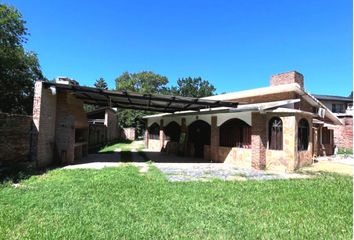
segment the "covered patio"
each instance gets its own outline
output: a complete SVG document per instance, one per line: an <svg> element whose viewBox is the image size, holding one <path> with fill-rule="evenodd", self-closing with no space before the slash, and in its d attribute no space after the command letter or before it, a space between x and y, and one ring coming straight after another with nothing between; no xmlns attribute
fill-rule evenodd
<svg viewBox="0 0 354 240"><path fill-rule="evenodd" d="M34 159L38 167L44 167L55 164L70 164L79 159L87 157L88 153L88 141L89 129L87 116L83 108L83 104L90 104L113 108L123 108L175 114L183 111L196 112L216 108L228 108L237 109L238 103L234 102L175 96L170 96L147 94L139 94L126 91L113 91L81 86L69 79L64 78L54 82L47 82L39 81L35 83L35 91L33 113L33 120L35 127L33 135L32 152L32 159ZM179 138L178 132L174 132L174 127L170 126L170 137L175 140ZM153 136L160 133L151 133L152 138Z"/></svg>

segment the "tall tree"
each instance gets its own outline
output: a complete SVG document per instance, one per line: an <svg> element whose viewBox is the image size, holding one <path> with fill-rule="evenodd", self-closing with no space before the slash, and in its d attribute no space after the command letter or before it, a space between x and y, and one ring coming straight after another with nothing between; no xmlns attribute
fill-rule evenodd
<svg viewBox="0 0 354 240"><path fill-rule="evenodd" d="M137 73L131 73L125 72L116 79L116 89L121 90L134 92L141 93L146 93L159 94L166 93L168 88L167 89L166 85L168 81L167 77L154 73L150 71L145 71ZM140 136L142 135L144 128L144 122L142 117L150 112L145 111L126 109L118 109L118 117L120 126L125 127L135 127L137 131L137 135Z"/></svg>
<svg viewBox="0 0 354 240"><path fill-rule="evenodd" d="M97 79L94 85L96 88L103 89L107 90L108 89L108 85L104 79L105 78L100 77L102 78Z"/></svg>
<svg viewBox="0 0 354 240"><path fill-rule="evenodd" d="M44 79L40 67L36 54L32 52L25 52L23 45L27 40L28 33L24 21L20 12L14 8L0 3L0 111L9 113L32 114L34 83L37 80Z"/></svg>
<svg viewBox="0 0 354 240"><path fill-rule="evenodd" d="M180 96L191 97L203 97L210 96L215 94L216 88L206 80L204 80L200 77L195 78L189 77L185 78L182 78L177 80L177 86L171 88L171 94Z"/></svg>

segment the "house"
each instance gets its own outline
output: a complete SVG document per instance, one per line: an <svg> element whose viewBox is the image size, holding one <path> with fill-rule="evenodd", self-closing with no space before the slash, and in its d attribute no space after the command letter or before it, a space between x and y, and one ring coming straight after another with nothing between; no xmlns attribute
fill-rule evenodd
<svg viewBox="0 0 354 240"><path fill-rule="evenodd" d="M261 88L229 93L202 98L206 100L236 102L240 105L236 108L228 107L208 108L197 111L184 111L146 116L147 128L145 135L145 146L152 151L165 151L169 153L203 158L207 161L230 163L242 168L269 169L288 171L293 171L303 166L312 164L315 156L333 154L333 130L327 126L343 125L340 119L324 104L304 89L304 78L302 74L294 71L273 75L270 81L270 86Z"/></svg>
<svg viewBox="0 0 354 240"><path fill-rule="evenodd" d="M328 127L334 131L334 144L340 149L348 150L353 148L353 116L354 112L353 105L353 91L348 97L344 96L322 95L313 95L332 111L341 121L343 125L328 125Z"/></svg>

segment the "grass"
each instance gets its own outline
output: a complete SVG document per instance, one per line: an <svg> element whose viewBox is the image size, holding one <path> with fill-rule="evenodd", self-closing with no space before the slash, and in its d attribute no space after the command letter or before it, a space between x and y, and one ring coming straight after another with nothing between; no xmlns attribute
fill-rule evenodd
<svg viewBox="0 0 354 240"><path fill-rule="evenodd" d="M349 148L339 148L338 150L338 154L345 155L353 155L353 149Z"/></svg>
<svg viewBox="0 0 354 240"><path fill-rule="evenodd" d="M16 187L8 183L0 185L0 239L352 239L353 212L352 177L323 173L312 179L228 182L217 181L207 182L191 182L179 183L167 182L162 174L154 167L142 176L134 166L117 168L106 168L102 170L53 170L39 176L35 176L23 181Z"/></svg>
<svg viewBox="0 0 354 240"><path fill-rule="evenodd" d="M109 153L113 153L116 149L120 149L121 156L120 161L125 162L130 162L134 159L132 159L132 154L131 150L135 148L138 152L138 154L144 157L145 157L145 154L141 151L144 147L144 146L141 142L137 141L124 141L126 142L115 143L117 144L108 145L99 150L98 153L104 153L102 154Z"/></svg>

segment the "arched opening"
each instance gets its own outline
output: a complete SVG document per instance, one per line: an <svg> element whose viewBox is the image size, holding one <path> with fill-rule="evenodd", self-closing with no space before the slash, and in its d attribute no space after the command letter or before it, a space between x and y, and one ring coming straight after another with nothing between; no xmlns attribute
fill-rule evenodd
<svg viewBox="0 0 354 240"><path fill-rule="evenodd" d="M194 145L194 157L198 157L202 158L204 155L204 145L210 145L211 129L210 125L206 122L201 120L198 120L189 125L188 130L188 142Z"/></svg>
<svg viewBox="0 0 354 240"><path fill-rule="evenodd" d="M309 125L307 120L306 119L302 119L299 121L298 128L298 150L301 151L305 151L308 149L309 139Z"/></svg>
<svg viewBox="0 0 354 240"><path fill-rule="evenodd" d="M157 123L153 123L148 129L149 137L149 139L159 139L159 134L160 128L158 124Z"/></svg>
<svg viewBox="0 0 354 240"><path fill-rule="evenodd" d="M178 142L180 138L180 132L181 128L177 122L173 121L172 121L164 128L164 132L166 136L166 140L172 141L174 142Z"/></svg>
<svg viewBox="0 0 354 240"><path fill-rule="evenodd" d="M227 121L220 126L220 133L219 138L220 142L220 146L229 147L233 147L250 148L251 144L251 126L250 126L245 122L239 119L234 118L236 119L231 119Z"/></svg>
<svg viewBox="0 0 354 240"><path fill-rule="evenodd" d="M269 122L268 131L269 137L268 135L269 145L269 149L274 150L282 150L283 148L283 127L282 120L278 117L273 117Z"/></svg>

